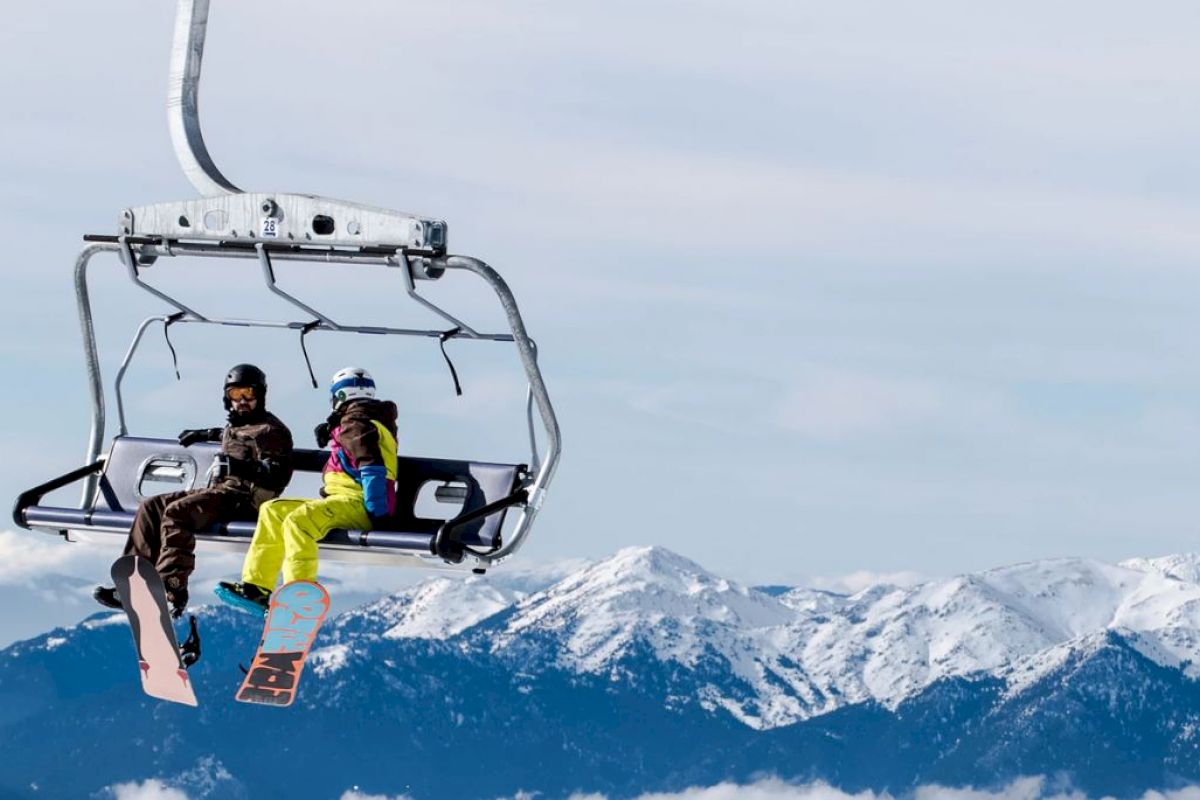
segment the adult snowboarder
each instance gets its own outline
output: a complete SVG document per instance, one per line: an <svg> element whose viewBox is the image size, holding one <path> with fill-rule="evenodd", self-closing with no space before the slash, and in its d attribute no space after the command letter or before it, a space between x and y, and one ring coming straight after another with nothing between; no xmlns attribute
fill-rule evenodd
<svg viewBox="0 0 1200 800"><path fill-rule="evenodd" d="M188 582L195 565L195 532L216 523L254 520L258 507L281 493L291 478L293 442L289 429L265 408L267 388L266 376L257 366L242 363L229 370L224 381L223 400L229 423L223 428L182 430L177 439L185 447L200 442L221 442L211 482L207 488L163 494L148 498L139 505L124 552L147 559L161 576L173 616L179 618L188 602ZM92 594L100 604L113 608L123 607L115 586L99 586Z"/></svg>
<svg viewBox="0 0 1200 800"><path fill-rule="evenodd" d="M337 528L367 530L394 511L397 468L397 408L393 402L377 400L375 381L365 369L349 366L335 374L329 387L333 413L315 429L318 446L330 445L331 452L324 467L320 499L278 498L262 504L254 536L245 559L240 583L221 582L216 593L227 603L248 610L265 612L282 568L284 583L317 580L318 543L329 531Z"/></svg>

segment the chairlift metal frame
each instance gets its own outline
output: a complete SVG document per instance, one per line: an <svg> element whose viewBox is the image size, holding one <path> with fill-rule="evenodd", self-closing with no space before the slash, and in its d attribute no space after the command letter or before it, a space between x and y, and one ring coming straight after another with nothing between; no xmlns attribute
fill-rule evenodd
<svg viewBox="0 0 1200 800"><path fill-rule="evenodd" d="M243 192L222 174L208 152L200 129L198 95L210 0L179 0L170 69L168 120L176 158L201 198L122 210L116 234L85 235L86 245L75 262L74 280L93 413L84 467L22 494L13 513L18 524L34 529L65 533L59 524L26 520L27 513L46 492L83 480L79 509L88 512L96 509L106 423L105 400L88 283L88 268L97 254L116 253L134 285L174 308L173 314L148 316L138 327L116 374L117 440L129 435L121 389L124 376L148 328L155 323L286 329L305 334L316 331L443 338L514 343L528 382L526 409L531 459L523 486L500 507L496 502L460 515L475 518L512 506L522 509L511 534L494 551L454 548L439 532L426 561L464 563L477 569L497 564L516 553L528 536L556 470L561 453L560 430L538 364L536 344L528 334L511 289L493 268L478 258L447 254L445 221L311 195ZM334 264L380 266L398 271L407 296L451 325L451 331L342 324L283 289L277 284L275 264L287 261L316 261ZM145 282L141 273L161 258L184 257L257 259L266 289L312 319L289 321L227 318L202 314L181 300ZM475 274L493 289L503 309L510 329L509 333L483 333L424 297L417 290L417 281L437 281L450 271ZM539 454L534 419L535 408L545 433L545 456ZM447 521L444 529L464 522L461 518Z"/></svg>

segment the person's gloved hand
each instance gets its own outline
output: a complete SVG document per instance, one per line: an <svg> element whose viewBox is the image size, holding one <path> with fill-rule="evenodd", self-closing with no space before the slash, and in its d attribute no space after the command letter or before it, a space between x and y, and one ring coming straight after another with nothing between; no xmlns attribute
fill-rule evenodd
<svg viewBox="0 0 1200 800"><path fill-rule="evenodd" d="M189 596L186 588L167 593L167 597L171 607L170 611L172 618L177 619L182 616L187 605Z"/></svg>
<svg viewBox="0 0 1200 800"><path fill-rule="evenodd" d="M317 425L314 429L314 435L316 439L318 447L325 448L328 444L332 437L333 433L341 423L342 412L335 410L328 415L325 421Z"/></svg>
<svg viewBox="0 0 1200 800"><path fill-rule="evenodd" d="M318 448L325 448L329 443L331 436L331 429L328 422L323 422L314 427L314 434Z"/></svg>
<svg viewBox="0 0 1200 800"><path fill-rule="evenodd" d="M178 436L178 441L180 445L186 447L199 442L207 442L219 440L221 436L222 430L218 428L209 428L207 429L187 429L181 432Z"/></svg>
<svg viewBox="0 0 1200 800"><path fill-rule="evenodd" d="M246 479L251 481L257 478L263 473L264 469L262 462L256 460L240 458L230 456L227 460L228 462L228 474L233 477Z"/></svg>
<svg viewBox="0 0 1200 800"><path fill-rule="evenodd" d="M390 508L386 469L383 465L368 465L360 468L360 473L364 496L364 502L368 515L373 521L388 516Z"/></svg>
<svg viewBox="0 0 1200 800"><path fill-rule="evenodd" d="M189 596L187 585L178 577L172 576L165 581L166 595L170 608L170 612L172 617L177 619L181 617L187 605Z"/></svg>

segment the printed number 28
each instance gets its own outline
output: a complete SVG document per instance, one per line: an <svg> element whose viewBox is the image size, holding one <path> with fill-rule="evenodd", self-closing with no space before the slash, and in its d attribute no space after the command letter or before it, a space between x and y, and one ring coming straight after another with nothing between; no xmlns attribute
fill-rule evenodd
<svg viewBox="0 0 1200 800"><path fill-rule="evenodd" d="M262 237L278 237L277 220L273 218L267 218L262 220Z"/></svg>

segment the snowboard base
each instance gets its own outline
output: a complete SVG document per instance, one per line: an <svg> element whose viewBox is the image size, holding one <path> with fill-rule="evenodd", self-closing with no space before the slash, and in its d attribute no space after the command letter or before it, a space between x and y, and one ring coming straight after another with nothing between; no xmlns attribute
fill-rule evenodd
<svg viewBox="0 0 1200 800"><path fill-rule="evenodd" d="M259 648L236 697L237 701L285 707L294 702L298 689L300 676L309 650L329 609L330 602L328 593L320 584L308 581L294 581L283 586L272 594Z"/></svg>
<svg viewBox="0 0 1200 800"><path fill-rule="evenodd" d="M189 676L181 658L178 644L168 608L166 593L160 577L149 560L133 555L120 557L113 565L111 574L123 607L129 620L138 656L142 687L147 695L160 699L192 706L198 705Z"/></svg>

